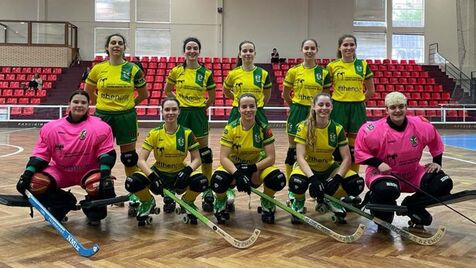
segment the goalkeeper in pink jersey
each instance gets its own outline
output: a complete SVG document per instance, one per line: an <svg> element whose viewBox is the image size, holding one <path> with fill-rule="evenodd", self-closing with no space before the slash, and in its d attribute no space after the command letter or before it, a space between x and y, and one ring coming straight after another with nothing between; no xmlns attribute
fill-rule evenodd
<svg viewBox="0 0 476 268"><path fill-rule="evenodd" d="M425 208L412 206L412 203L431 198L420 190L437 197L449 194L453 186L452 179L441 170L444 147L440 135L431 123L422 117L406 115L407 109L407 99L401 92L393 92L386 95L385 102L388 117L364 124L358 132L355 147L355 157L356 163L366 164L365 181L370 190L369 195L370 203L394 205L401 192L415 193L403 199L402 205L408 206L408 214L412 223L418 226L431 225L432 217ZM370 211L377 217L392 223L394 212ZM420 164L423 151L426 146L433 157L432 162L424 165Z"/></svg>
<svg viewBox="0 0 476 268"><path fill-rule="evenodd" d="M68 212L76 207L76 199L72 193L61 189L78 185L85 189L87 193L86 200L94 200L115 197L114 185L111 170L116 160L116 154L113 147L113 137L111 128L99 118L88 115L89 107L89 96L87 92L78 90L73 92L69 100L69 116L47 123L41 128L39 136L25 170L17 184L17 190L23 194L28 190L39 199L58 220L62 220ZM82 209L88 218L90 224L95 225L108 214L106 207L95 207Z"/></svg>

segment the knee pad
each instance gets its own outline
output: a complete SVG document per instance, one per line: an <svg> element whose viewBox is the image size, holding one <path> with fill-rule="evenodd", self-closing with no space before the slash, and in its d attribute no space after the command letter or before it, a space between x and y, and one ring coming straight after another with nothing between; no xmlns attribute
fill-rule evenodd
<svg viewBox="0 0 476 268"><path fill-rule="evenodd" d="M287 164L291 166L293 166L296 161L296 148L289 148L287 152L287 155L285 160L285 164Z"/></svg>
<svg viewBox="0 0 476 268"><path fill-rule="evenodd" d="M285 176L280 170L276 169L269 173L264 179L264 185L270 189L275 190L273 191L278 191L282 190L285 186L286 185L286 181Z"/></svg>
<svg viewBox="0 0 476 268"><path fill-rule="evenodd" d="M216 193L225 193L228 189L230 186L233 179L231 174L228 173L223 171L215 171L212 176L211 181L211 189Z"/></svg>
<svg viewBox="0 0 476 268"><path fill-rule="evenodd" d="M365 183L364 184L364 179L357 174L344 178L341 183L342 187L346 192L348 195L357 196L363 192Z"/></svg>
<svg viewBox="0 0 476 268"><path fill-rule="evenodd" d="M207 164L209 164L213 162L212 149L208 147L204 147L199 149L200 156L202 163Z"/></svg>
<svg viewBox="0 0 476 268"><path fill-rule="evenodd" d="M371 198L371 202L387 204L393 203L400 195L400 188L398 182L395 178L389 177L381 177L371 185L371 189L372 193Z"/></svg>
<svg viewBox="0 0 476 268"><path fill-rule="evenodd" d="M192 191L197 192L203 192L207 189L209 185L207 177L202 174L196 174L190 177L189 189Z"/></svg>
<svg viewBox="0 0 476 268"><path fill-rule="evenodd" d="M99 192L99 185L101 177L100 171L98 170L93 170L86 173L81 180L81 187L86 190L87 194L92 197L94 197L98 196Z"/></svg>
<svg viewBox="0 0 476 268"><path fill-rule="evenodd" d="M295 194L304 194L307 190L309 185L309 181L307 177L299 174L292 174L289 181L289 191L290 191Z"/></svg>
<svg viewBox="0 0 476 268"><path fill-rule="evenodd" d="M430 194L436 196L440 196L449 194L453 187L453 183L451 178L441 170L436 173L425 173L422 178L420 185L420 188Z"/></svg>
<svg viewBox="0 0 476 268"><path fill-rule="evenodd" d="M70 210L76 209L76 205L77 201L74 195L69 191L67 192L61 189L52 189L48 192L47 201L47 206L55 218L60 220L63 219Z"/></svg>
<svg viewBox="0 0 476 268"><path fill-rule="evenodd" d="M49 188L53 188L56 184L53 178L51 178L49 174L41 172L37 172L36 174L35 172L31 180L30 186L30 190L32 194L36 195L40 195L45 193Z"/></svg>
<svg viewBox="0 0 476 268"><path fill-rule="evenodd" d="M133 167L137 165L138 159L138 155L135 150L127 152L123 153L122 152L120 158L122 163L127 167Z"/></svg>
<svg viewBox="0 0 476 268"><path fill-rule="evenodd" d="M130 192L130 193L134 193L144 189L145 188L150 185L150 182L148 178L144 173L140 172L135 172L126 178L125 185L126 190Z"/></svg>

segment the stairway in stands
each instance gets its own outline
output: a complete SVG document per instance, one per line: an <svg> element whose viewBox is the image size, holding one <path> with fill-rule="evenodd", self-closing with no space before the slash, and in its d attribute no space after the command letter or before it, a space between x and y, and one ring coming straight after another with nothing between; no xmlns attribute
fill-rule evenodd
<svg viewBox="0 0 476 268"><path fill-rule="evenodd" d="M78 64L75 64L69 68L65 69L61 77L56 83L56 88L49 93L48 97L44 103L50 105L66 105L70 96L72 92L78 89L81 82L82 73L84 72L87 67L92 63L83 61Z"/></svg>

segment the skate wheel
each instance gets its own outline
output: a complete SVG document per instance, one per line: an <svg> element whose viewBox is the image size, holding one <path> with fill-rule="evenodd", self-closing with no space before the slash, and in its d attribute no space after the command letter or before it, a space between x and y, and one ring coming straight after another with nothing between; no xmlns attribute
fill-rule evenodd
<svg viewBox="0 0 476 268"><path fill-rule="evenodd" d="M188 216L186 216L182 217L182 219L183 223L188 224L190 222L190 218L189 220Z"/></svg>
<svg viewBox="0 0 476 268"><path fill-rule="evenodd" d="M202 210L206 212L213 212L213 203L209 203L204 201L202 201Z"/></svg>
<svg viewBox="0 0 476 268"><path fill-rule="evenodd" d="M287 207L291 207L291 202L292 201L288 200L286 202Z"/></svg>
<svg viewBox="0 0 476 268"><path fill-rule="evenodd" d="M153 220L153 218L149 216L146 220L147 225L148 224L151 224Z"/></svg>
<svg viewBox="0 0 476 268"><path fill-rule="evenodd" d="M160 208L156 207L153 209L153 213L156 214L160 214L161 211Z"/></svg>
<svg viewBox="0 0 476 268"><path fill-rule="evenodd" d="M301 220L293 216L292 215L291 222L293 224L301 224L302 223Z"/></svg>
<svg viewBox="0 0 476 268"><path fill-rule="evenodd" d="M263 207L259 206L257 208L257 213L261 214L262 212L262 208Z"/></svg>
<svg viewBox="0 0 476 268"><path fill-rule="evenodd" d="M175 209L175 213L178 214L182 214L183 212L182 208L180 207L176 207Z"/></svg>
<svg viewBox="0 0 476 268"><path fill-rule="evenodd" d="M128 216L131 217L135 217L137 214L137 209L133 207L129 207L128 212Z"/></svg>
<svg viewBox="0 0 476 268"><path fill-rule="evenodd" d="M145 226L146 222L145 224L145 221L139 221L138 224L139 227Z"/></svg>
<svg viewBox="0 0 476 268"><path fill-rule="evenodd" d="M63 223L65 223L69 220L68 216L67 216L63 217L64 218L60 221Z"/></svg>
<svg viewBox="0 0 476 268"><path fill-rule="evenodd" d="M347 223L345 219L346 218L340 217L342 216L333 215L331 218L332 221L337 224L343 224Z"/></svg>
<svg viewBox="0 0 476 268"><path fill-rule="evenodd" d="M326 205L321 203L319 204L317 204L315 210L320 213L323 214L327 213L328 211L328 209Z"/></svg>
<svg viewBox="0 0 476 268"><path fill-rule="evenodd" d="M235 207L234 204L227 204L226 206L226 210L229 212L234 212L235 211Z"/></svg>
<svg viewBox="0 0 476 268"><path fill-rule="evenodd" d="M224 213L224 218L227 220L231 219L230 218L230 216L227 212L225 215Z"/></svg>
<svg viewBox="0 0 476 268"><path fill-rule="evenodd" d="M303 209L302 214L306 214L307 212L307 207L303 207Z"/></svg>

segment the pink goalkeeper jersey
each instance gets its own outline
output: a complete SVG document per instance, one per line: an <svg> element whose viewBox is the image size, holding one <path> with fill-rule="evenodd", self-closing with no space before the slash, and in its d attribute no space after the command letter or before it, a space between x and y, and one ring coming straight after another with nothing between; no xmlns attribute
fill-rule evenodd
<svg viewBox="0 0 476 268"><path fill-rule="evenodd" d="M422 118L413 116L407 116L408 123L405 131L399 132L391 128L387 123L387 118L383 118L377 121L368 122L362 126L358 132L355 144L355 159L356 163L362 163L366 160L375 157L389 165L392 168L391 173L396 175L402 179L404 179L418 187L422 176L425 172L425 168L419 163L424 149L427 145L432 156L436 156L443 153L444 147L439 134L432 124ZM385 175L380 173L376 167L368 166L366 170L365 179L366 183L369 188L373 181ZM401 190L404 192L412 192L416 191L414 188L404 183L400 183Z"/></svg>
<svg viewBox="0 0 476 268"><path fill-rule="evenodd" d="M98 117L89 116L86 120L77 124L70 124L65 117L48 123L42 127L32 155L49 162L48 166L44 171L53 176L56 180L58 187L62 188L80 184L80 180L88 171L99 168L98 157L103 154L113 150L113 137L111 128Z"/></svg>

